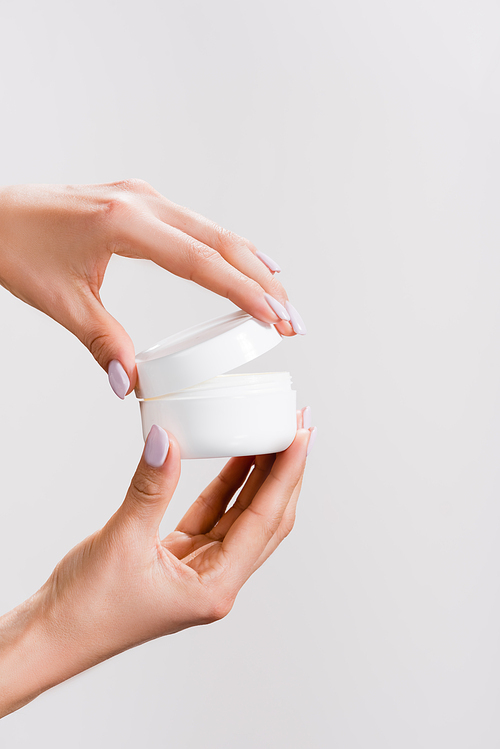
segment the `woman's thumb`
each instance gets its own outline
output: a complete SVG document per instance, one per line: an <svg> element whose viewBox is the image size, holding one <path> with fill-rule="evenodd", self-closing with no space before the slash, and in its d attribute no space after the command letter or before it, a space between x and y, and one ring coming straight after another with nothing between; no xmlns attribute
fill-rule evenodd
<svg viewBox="0 0 500 749"><path fill-rule="evenodd" d="M117 320L110 315L97 298L91 296L86 298L83 308L78 309L77 314L73 313L70 323L66 325L85 345L100 365L108 374L110 385L117 396L123 399L136 385L136 376L135 353L133 344L127 333Z"/></svg>
<svg viewBox="0 0 500 749"><path fill-rule="evenodd" d="M153 534L157 534L159 526L168 505L176 489L180 474L180 452L176 440L159 426L154 425L149 432L142 457L121 508L121 512L134 522L142 525L149 529Z"/></svg>

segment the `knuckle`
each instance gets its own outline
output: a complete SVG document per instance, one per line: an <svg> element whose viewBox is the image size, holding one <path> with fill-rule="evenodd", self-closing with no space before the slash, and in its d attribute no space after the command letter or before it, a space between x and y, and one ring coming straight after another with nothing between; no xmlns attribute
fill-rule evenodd
<svg viewBox="0 0 500 749"><path fill-rule="evenodd" d="M243 497L242 499L241 494L236 498L236 499L232 506L236 512L237 511L239 513L243 512L246 508L247 507L247 503Z"/></svg>
<svg viewBox="0 0 500 749"><path fill-rule="evenodd" d="M188 241L187 249L188 263L193 269L200 265L210 265L220 261L220 255L218 251L193 239L193 240Z"/></svg>
<svg viewBox="0 0 500 749"><path fill-rule="evenodd" d="M297 465L293 465L287 474L282 473L274 464L270 472L270 476L275 484L276 487L286 495L291 495L292 492L299 478L299 468Z"/></svg>
<svg viewBox="0 0 500 749"><path fill-rule="evenodd" d="M256 245L250 241L246 239L241 240L246 244L246 245L254 254L258 251Z"/></svg>
<svg viewBox="0 0 500 749"><path fill-rule="evenodd" d="M264 514L255 510L250 503L250 506L246 509L257 517L259 530L263 540L267 540L271 538L279 524L281 518L271 515Z"/></svg>
<svg viewBox="0 0 500 749"><path fill-rule="evenodd" d="M130 212L131 208L130 198L126 193L115 192L107 195L100 205L100 220L108 238L116 238L117 230L122 224L124 220Z"/></svg>
<svg viewBox="0 0 500 749"><path fill-rule="evenodd" d="M103 363L110 343L110 335L106 332L90 332L84 341L84 342L90 352L99 363Z"/></svg>
<svg viewBox="0 0 500 749"><path fill-rule="evenodd" d="M130 192L153 194L156 194L156 192L148 182L139 178L128 178L114 183L113 182L114 186L125 191Z"/></svg>
<svg viewBox="0 0 500 749"><path fill-rule="evenodd" d="M233 232L217 225L216 224L215 229L216 242L219 248L223 251L230 252L242 244L241 238Z"/></svg>
<svg viewBox="0 0 500 749"><path fill-rule="evenodd" d="M131 491L133 498L140 501L141 503L150 501L159 498L161 495L161 486L142 472L135 476L133 483L131 487Z"/></svg>
<svg viewBox="0 0 500 749"><path fill-rule="evenodd" d="M262 293L262 287L252 278L241 273L238 273L238 283L240 290L245 294L257 295L259 292Z"/></svg>
<svg viewBox="0 0 500 749"><path fill-rule="evenodd" d="M128 207L128 203L126 199L120 196L115 196L107 199L103 205L103 212L107 220L113 220L117 214L122 214L124 210Z"/></svg>

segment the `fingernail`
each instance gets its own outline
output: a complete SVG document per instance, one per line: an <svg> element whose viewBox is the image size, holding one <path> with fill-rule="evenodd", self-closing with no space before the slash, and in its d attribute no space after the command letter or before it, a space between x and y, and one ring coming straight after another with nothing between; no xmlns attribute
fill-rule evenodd
<svg viewBox="0 0 500 749"><path fill-rule="evenodd" d="M108 377L110 385L115 394L121 399L124 399L130 386L130 382L128 376L121 363L117 360L112 360L108 367Z"/></svg>
<svg viewBox="0 0 500 749"><path fill-rule="evenodd" d="M281 268L271 257L264 253L260 251L256 251L256 255L268 268L272 273L281 273Z"/></svg>
<svg viewBox="0 0 500 749"><path fill-rule="evenodd" d="M264 295L267 302L271 308L275 313L281 320L290 321L290 316L285 308L282 304L266 292Z"/></svg>
<svg viewBox="0 0 500 749"><path fill-rule="evenodd" d="M159 468L165 463L169 448L169 441L167 433L160 427L156 425L153 425L148 435L145 446L144 455L145 460L148 465L154 468Z"/></svg>
<svg viewBox="0 0 500 749"><path fill-rule="evenodd" d="M312 425L312 413L311 408L308 406L302 409L303 421L303 428L306 429L310 429Z"/></svg>
<svg viewBox="0 0 500 749"><path fill-rule="evenodd" d="M310 430L310 436L307 449L306 456L307 457L310 453L314 445L316 438L317 433L317 429L318 428L314 427Z"/></svg>
<svg viewBox="0 0 500 749"><path fill-rule="evenodd" d="M287 301L285 304L286 309L289 314L289 319L291 323L293 329L296 334L303 335L307 334L307 330L303 320L295 308Z"/></svg>

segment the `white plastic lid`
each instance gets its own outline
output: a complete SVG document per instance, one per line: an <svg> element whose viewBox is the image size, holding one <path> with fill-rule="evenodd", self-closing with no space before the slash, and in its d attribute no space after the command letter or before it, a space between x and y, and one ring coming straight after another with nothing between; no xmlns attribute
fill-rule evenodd
<svg viewBox="0 0 500 749"><path fill-rule="evenodd" d="M238 311L193 327L169 337L137 355L136 360L138 375L136 394L138 398L149 399L179 391L230 371L262 355L280 343L281 337L274 326L259 321L242 311Z"/></svg>

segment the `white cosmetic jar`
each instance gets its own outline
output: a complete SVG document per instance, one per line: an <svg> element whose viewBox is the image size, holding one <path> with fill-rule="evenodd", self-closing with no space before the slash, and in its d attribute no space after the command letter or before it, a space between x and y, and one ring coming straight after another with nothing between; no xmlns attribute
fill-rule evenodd
<svg viewBox="0 0 500 749"><path fill-rule="evenodd" d="M274 453L286 449L294 439L296 431L296 394L293 390L289 372L241 374L224 374L267 352L282 340L275 327L261 322L240 311L208 322L167 338L136 357L138 380L136 391L140 404L143 433L145 439L154 423L173 433L179 444L182 458L209 458Z"/></svg>

